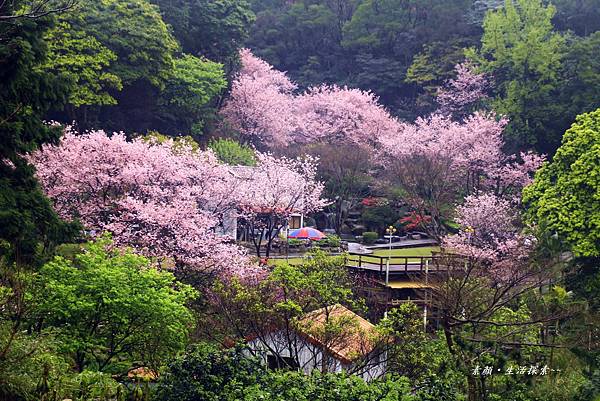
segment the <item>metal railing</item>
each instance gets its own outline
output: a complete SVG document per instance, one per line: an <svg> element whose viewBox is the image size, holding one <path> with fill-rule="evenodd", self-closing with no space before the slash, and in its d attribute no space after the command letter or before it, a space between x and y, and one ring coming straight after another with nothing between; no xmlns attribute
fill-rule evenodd
<svg viewBox="0 0 600 401"><path fill-rule="evenodd" d="M434 256L385 256L369 255L353 253L348 253L346 266L373 271L379 271L379 273L385 273L389 261L389 269L390 273L423 273L427 271L434 271L439 269L436 261L442 257Z"/></svg>

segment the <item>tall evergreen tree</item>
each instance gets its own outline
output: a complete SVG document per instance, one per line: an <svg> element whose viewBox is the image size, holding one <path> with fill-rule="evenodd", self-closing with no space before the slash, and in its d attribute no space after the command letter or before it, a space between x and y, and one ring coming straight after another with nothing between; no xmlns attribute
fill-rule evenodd
<svg viewBox="0 0 600 401"><path fill-rule="evenodd" d="M52 127L43 122L43 118L50 107L65 103L68 97L68 89L58 76L48 73L41 68L46 61L47 45L43 39L46 32L53 24L54 17L49 14L34 18L26 17L0 21L0 139L0 223L0 255L20 264L32 262L40 243L47 245L64 233L66 226L57 217L34 177L34 169L23 157L44 143L53 143L59 139L61 131L59 127ZM2 2L1 15L17 15L26 1Z"/></svg>

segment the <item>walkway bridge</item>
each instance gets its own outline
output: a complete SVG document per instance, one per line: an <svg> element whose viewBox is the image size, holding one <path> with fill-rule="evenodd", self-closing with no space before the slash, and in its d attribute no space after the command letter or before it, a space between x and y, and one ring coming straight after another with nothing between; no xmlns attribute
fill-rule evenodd
<svg viewBox="0 0 600 401"><path fill-rule="evenodd" d="M462 261L461 264L466 262L462 257L445 255L443 256L438 255L430 256L379 256L367 254L349 253L346 262L346 266L352 270L375 274L383 276L387 274L391 277L406 276L412 274L416 275L427 274L446 273L453 268L447 267L450 261L454 267L457 261Z"/></svg>

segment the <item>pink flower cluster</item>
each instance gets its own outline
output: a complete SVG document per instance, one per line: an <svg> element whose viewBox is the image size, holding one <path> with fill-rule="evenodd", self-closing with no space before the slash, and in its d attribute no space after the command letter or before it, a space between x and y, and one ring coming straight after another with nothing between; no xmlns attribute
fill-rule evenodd
<svg viewBox="0 0 600 401"><path fill-rule="evenodd" d="M525 272L522 263L530 253L535 243L535 238L523 234L518 212L514 204L509 201L491 193L482 193L468 196L463 204L457 208L457 216L456 220L460 225L459 233L444 238L443 245L449 250L487 264L489 268L488 272L501 280L507 277L514 277Z"/></svg>
<svg viewBox="0 0 600 401"><path fill-rule="evenodd" d="M257 146L269 149L282 147L294 143L306 143L318 141L349 141L356 144L371 143L380 135L388 131L398 129L399 123L378 103L378 99L374 94L364 91L325 85L311 88L301 94L294 94L297 87L286 76L252 54L249 50L245 49L240 54L243 67L232 85L230 97L221 113L230 125Z"/></svg>
<svg viewBox="0 0 600 401"><path fill-rule="evenodd" d="M47 145L30 157L37 170L37 176L59 214L66 219L78 219L90 233L97 235L105 231L111 232L118 244L132 247L149 256L173 258L178 266L232 273L242 276L256 273L244 251L228 238L215 234L215 229L225 215L235 216L250 205L308 212L317 210L325 204L321 197L322 185L315 180L316 168L312 160L300 162L258 154L259 163L250 176L240 179L232 167L219 163L211 151L199 151L170 140L162 143L140 138L129 141L120 132L108 137L102 130L81 135L67 130L59 146Z"/></svg>
<svg viewBox="0 0 600 401"><path fill-rule="evenodd" d="M455 66L457 78L447 81L444 87L438 89L437 100L440 106L440 111L445 114L452 114L458 112L463 112L475 106L487 97L486 91L490 86L487 75L476 72L473 64L469 62L465 62Z"/></svg>
<svg viewBox="0 0 600 401"><path fill-rule="evenodd" d="M239 203L247 215L257 213L273 213L286 216L293 212L305 214L318 211L329 203L321 197L325 185L317 180L317 160L309 156L302 158L292 159L284 157L277 158L268 153L256 153L258 162L256 167L240 167L234 168L234 174L237 178L236 190L240 195Z"/></svg>
<svg viewBox="0 0 600 401"><path fill-rule="evenodd" d="M242 249L215 234L213 229L217 223L217 215L236 203L227 172L210 152L198 152L184 146L175 147L172 141L154 143L138 139L128 142L123 134L117 133L110 137L100 130L81 135L67 130L59 146L45 146L30 158L37 170L37 176L59 214L65 219L77 219L92 233L111 232L118 244L130 246L144 254L154 257L172 257L177 264L201 269L220 270L244 267L248 262Z"/></svg>

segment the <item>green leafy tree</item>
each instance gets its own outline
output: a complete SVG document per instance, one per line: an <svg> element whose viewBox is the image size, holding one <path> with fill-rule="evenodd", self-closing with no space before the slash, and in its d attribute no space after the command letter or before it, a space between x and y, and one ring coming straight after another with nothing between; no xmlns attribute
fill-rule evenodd
<svg viewBox="0 0 600 401"><path fill-rule="evenodd" d="M256 22L252 27L249 45L258 56L267 60L281 70L287 71L291 78L302 87L321 84L322 82L335 83L342 83L345 79L352 61L350 55L342 46L342 30L345 23L350 20L359 1L353 0L318 1L304 1L295 2L275 1L253 1L253 8L257 14Z"/></svg>
<svg viewBox="0 0 600 401"><path fill-rule="evenodd" d="M151 0L151 2L159 6L164 21L171 26L174 36L179 40L184 52L209 59L226 65L227 73L231 72L232 62L237 60L237 52L247 38L249 28L254 20L254 16L247 1L231 0Z"/></svg>
<svg viewBox="0 0 600 401"><path fill-rule="evenodd" d="M110 239L105 237L85 246L84 251L70 260L58 256L43 266L38 277L40 289L36 296L38 325L42 328L57 328L62 351L72 356L79 371L89 367L103 371L123 373L135 362L156 368L168 358L173 356L185 346L189 329L193 319L185 304L195 297L195 291L189 286L176 282L172 273L155 269L148 260L129 251L113 247Z"/></svg>
<svg viewBox="0 0 600 401"><path fill-rule="evenodd" d="M275 266L272 272L257 285L237 280L217 281L212 290L215 300L212 304L213 313L209 313L207 317L211 319L211 324L207 325L210 331L207 335L217 339L232 338L242 339L251 336L264 338L265 334L271 332L274 327L278 327L290 334L296 329L296 322L308 313L321 308L331 308L336 304L343 304L351 307L357 311L363 308L363 302L352 293L352 280L347 270L343 256L329 256L324 251L316 250L298 264L283 264ZM352 329L353 322L342 322L338 319L329 318L330 309L326 309L326 323L318 329L323 331L314 334L321 339L323 344L332 344L339 340L345 329Z"/></svg>
<svg viewBox="0 0 600 401"><path fill-rule="evenodd" d="M179 46L155 6L144 0L82 0L67 14L61 17L62 21L69 26L68 33L74 40L69 40L58 30L54 39L59 42L52 45L58 55L65 55L54 60L54 67L69 78L66 82L77 80L73 102L81 103L81 96L87 100L78 107L69 107L66 111L59 105L53 108L52 118L68 122L75 120L80 129L102 128L111 131L145 132L153 128L167 132L160 124L158 106L161 92L175 72L174 58ZM107 81L111 83L111 87L104 87Z"/></svg>
<svg viewBox="0 0 600 401"><path fill-rule="evenodd" d="M77 9L68 17L68 21L75 30L83 30L115 54L118 58L111 66L109 71L119 77L125 86L130 85L137 80L144 80L157 87L163 87L167 79L171 77L173 69L173 53L178 49L178 44L163 21L156 7L143 0L84 0L79 2Z"/></svg>
<svg viewBox="0 0 600 401"><path fill-rule="evenodd" d="M51 106L64 104L69 96L68 85L59 77L43 69L47 61L47 44L43 37L52 26L54 19L52 15L36 18L20 18L0 24L0 108L0 202L0 257L6 257L20 265L31 263L40 250L46 248L68 234L67 226L59 220L34 177L34 170L23 157L45 143L55 143L61 135L61 128L43 124L43 118ZM27 2L21 1L2 2L2 15L13 15L21 11Z"/></svg>
<svg viewBox="0 0 600 401"><path fill-rule="evenodd" d="M169 104L173 104L179 106L181 110L190 112L195 108L200 108L207 104L211 99L222 91L227 85L221 64L198 58L184 53L182 57L175 60L175 70L173 75L168 81L165 95L168 99Z"/></svg>
<svg viewBox="0 0 600 401"><path fill-rule="evenodd" d="M234 348L227 350L220 350L207 345L200 345L190 349L187 353L171 364L168 372L158 385L157 401L176 401L216 400L231 401L243 399L249 401L267 400L274 401L284 401L288 400L307 401L412 401L407 380L403 378L393 380L389 379L367 383L359 377L342 374L318 374L306 375L299 372L269 371L255 360L247 356L242 348Z"/></svg>
<svg viewBox="0 0 600 401"><path fill-rule="evenodd" d="M184 54L173 61L175 68L172 76L167 80L165 89L161 96L161 114L165 120L170 120L170 126L178 127L185 132L194 134L200 132L203 122L211 111L210 102L222 92L227 86L222 64L216 63L206 59L202 59L188 54Z"/></svg>
<svg viewBox="0 0 600 401"><path fill-rule="evenodd" d="M282 305L292 306L292 309L301 314L306 312L340 303L360 308L360 301L356 300L352 292L352 279L346 269L344 256L329 256L325 251L315 250L298 265L284 264L276 267L270 275L269 280L274 287L285 288L285 294L283 299L278 300Z"/></svg>
<svg viewBox="0 0 600 401"><path fill-rule="evenodd" d="M536 174L533 184L525 188L522 199L528 207L528 221L542 223L546 229L557 234L560 240L570 248L576 256L600 256L600 204L596 195L600 190L598 178L600 174L600 110L578 116L576 122L565 134L561 145L552 161L544 165Z"/></svg>
<svg viewBox="0 0 600 401"><path fill-rule="evenodd" d="M423 328L423 314L414 303L404 303L397 308L392 309L387 315L379 324L379 328L383 334L392 338L392 345L389 349L387 362L389 371L399 375L415 379L421 378L433 368L431 359L427 352L427 348L424 344L429 340Z"/></svg>
<svg viewBox="0 0 600 401"><path fill-rule="evenodd" d="M51 332L27 333L27 321L31 316L32 305L30 293L32 277L30 272L15 273L11 266L0 263L0 399L5 400L19 399L28 400L38 400L51 389L55 390L70 386L69 377L69 359L57 352L58 344ZM61 395L67 395L67 389L59 391ZM41 383L44 388L40 388Z"/></svg>
<svg viewBox="0 0 600 401"><path fill-rule="evenodd" d="M253 149L234 140L225 138L218 138L210 142L209 147L215 154L220 161L227 164L235 166L241 165L242 166L252 166L256 165L255 153Z"/></svg>
<svg viewBox="0 0 600 401"><path fill-rule="evenodd" d="M581 311L567 326L567 340L575 345L571 348L585 365L583 372L588 381L579 389L580 395L575 399L592 400L598 396L597 386L600 376L600 320L598 319L600 306L597 300L600 299L600 236L597 229L600 222L599 203L598 199L600 168L600 109L593 112L578 116L574 125L565 133L562 143L552 161L546 164L538 171L532 184L525 189L522 200L528 208L527 216L530 223L538 223L542 229L556 236L562 251L570 251L574 255L565 272L567 290L571 291L575 296L574 302L582 303Z"/></svg>
<svg viewBox="0 0 600 401"><path fill-rule="evenodd" d="M478 61L483 71L493 74L497 91L493 104L496 111L511 118L505 134L511 139L512 150L527 148L533 145L541 152L551 152L559 142L562 131L558 132L551 127L554 117L559 111L553 101L559 85L561 66L565 51L564 38L553 29L552 20L556 9L551 5L545 6L541 0L506 0L503 8L488 13L483 24L484 32L479 53L470 52L470 57Z"/></svg>
<svg viewBox="0 0 600 401"><path fill-rule="evenodd" d="M562 131L566 131L573 122L576 116L585 112L593 111L600 107L600 98L597 94L600 90L600 61L597 55L600 51L600 32L596 32L586 37L579 37L572 35L566 36L568 50L565 56L563 64L563 71L561 75L561 94L554 100L564 106L564 112L556 116Z"/></svg>
<svg viewBox="0 0 600 401"><path fill-rule="evenodd" d="M48 60L45 66L48 70L60 76L71 83L71 92L69 98L69 104L73 107L80 107L86 105L111 105L116 104L116 100L110 95L109 90L118 90L122 89L121 79L116 75L107 71L110 66L117 58L115 54L96 39L82 30L74 30L71 24L63 16L61 21L45 36L49 46ZM80 14L75 18L83 18ZM84 22L79 22L80 26Z"/></svg>
<svg viewBox="0 0 600 401"><path fill-rule="evenodd" d="M186 25L191 22L173 21L173 29L164 22L157 6L146 1L104 0L98 1L82 0L73 11L61 17L61 23L48 36L51 46L51 56L47 66L50 70L61 74L64 80L71 84L73 91L67 108L54 107L52 117L60 121L75 121L80 129L101 128L107 130L143 133L155 130L171 135L187 134L200 135L206 130L207 123L213 120L219 96L227 85L223 64L207 60L205 52L190 51L179 55L181 47L171 31L188 32ZM193 7L193 23L211 31L211 37L196 39L207 46L217 47L222 43L216 31L224 27L230 12L231 2L197 2L214 11L211 22L214 26L209 28L203 19L210 16ZM233 43L228 44L231 57L237 57L238 42L232 39ZM206 53L211 57L220 58L211 53ZM221 14L213 9L219 7Z"/></svg>

